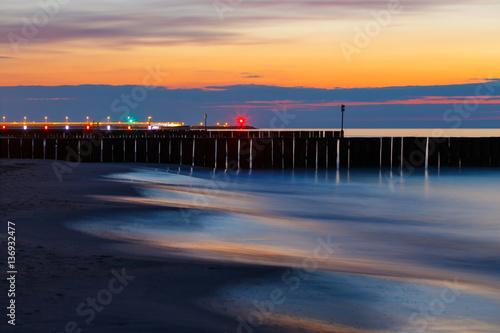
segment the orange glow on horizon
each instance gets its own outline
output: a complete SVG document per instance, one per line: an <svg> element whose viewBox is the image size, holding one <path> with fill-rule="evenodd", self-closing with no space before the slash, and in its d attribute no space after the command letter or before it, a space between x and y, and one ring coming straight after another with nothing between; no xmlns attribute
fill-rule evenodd
<svg viewBox="0 0 500 333"><path fill-rule="evenodd" d="M49 86L94 84L117 85L143 85L149 69L159 67L165 75L147 83L170 88L198 88L244 84L268 85L288 87L334 88L383 87L391 86L464 84L478 78L500 77L500 44L493 43L499 31L496 17L490 8L470 6L492 20L483 19L481 15L471 16L469 11L457 12L459 16L433 17L426 15L418 16L410 12L393 18L395 26L386 27L365 46L357 48L357 52L348 57L339 46L343 43L355 45L355 27L366 25L368 17L363 15L344 20L321 19L313 20L284 20L271 25L232 26L233 22L226 21L235 36L224 41L203 39L199 42L163 43L150 35L151 40L136 40L121 44L114 35L102 40L92 36L75 40L71 43L57 42L34 38L16 54L1 54L0 86L33 85ZM465 17L468 25L462 24Z"/></svg>
<svg viewBox="0 0 500 333"><path fill-rule="evenodd" d="M177 48L167 47L153 51L148 48L125 51L118 62L115 58L115 53L96 50L97 54L95 58L89 58L86 53L78 50L65 50L73 56L61 58L43 50L35 50L29 54L23 54L21 59L2 59L3 66L0 78L0 86L33 85L43 85L48 86L94 84L117 85L143 85L148 72L145 68L159 66L164 75L159 81L149 80L148 84L172 88L199 88L243 84L270 85L288 87L334 88L379 87L394 86L464 84L481 77L500 77L500 66L496 60L497 56L496 52L472 55L469 64L475 65L465 65L456 55L435 57L431 56L410 55L403 57L397 55L389 55L375 47L366 51L374 54L367 57L363 52L358 59L349 65L333 46L327 53L320 50L305 48L301 50L292 45L270 46L265 45L262 49L263 54L272 55L254 59L247 46L238 46L233 49L217 46L205 46L211 52L224 54L228 51L231 62L226 61L226 57L215 57L199 58L199 49L194 46L185 46ZM281 58L273 54L295 54L295 57ZM243 70L253 75L242 75Z"/></svg>

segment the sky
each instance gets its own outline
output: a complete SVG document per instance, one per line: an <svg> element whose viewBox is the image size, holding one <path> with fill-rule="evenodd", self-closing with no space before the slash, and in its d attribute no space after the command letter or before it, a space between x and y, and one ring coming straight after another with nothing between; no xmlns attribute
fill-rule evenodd
<svg viewBox="0 0 500 333"><path fill-rule="evenodd" d="M23 116L39 121L48 116L55 120L68 115L73 119L120 117L127 111L141 119L151 115L158 120L197 124L206 112L212 121L231 122L236 114L246 114L256 127L267 127L276 110L293 112L296 117L284 126L301 127L338 127L340 104L348 105L350 127L454 127L460 117L460 127L498 127L500 113L500 62L499 23L500 2L491 0L466 1L436 0L389 1L373 0L312 0L308 1L238 0L168 0L164 1L108 0L1 0L0 5L0 113L12 121L21 120ZM468 105L466 113L458 109Z"/></svg>

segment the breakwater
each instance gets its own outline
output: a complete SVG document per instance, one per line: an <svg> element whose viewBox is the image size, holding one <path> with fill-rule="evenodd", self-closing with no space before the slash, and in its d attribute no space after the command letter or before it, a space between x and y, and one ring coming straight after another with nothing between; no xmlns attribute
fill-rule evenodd
<svg viewBox="0 0 500 333"><path fill-rule="evenodd" d="M44 159L61 160L71 162L115 162L175 164L222 169L245 169L356 168L369 167L373 168L466 167L500 167L500 137L473 138L465 137L352 137L340 138L337 131L311 131L307 130L287 131L232 130L216 131L190 130L165 130L157 131L145 130L117 131L93 130L89 131L39 130L10 130L1 132L0 141L0 158Z"/></svg>

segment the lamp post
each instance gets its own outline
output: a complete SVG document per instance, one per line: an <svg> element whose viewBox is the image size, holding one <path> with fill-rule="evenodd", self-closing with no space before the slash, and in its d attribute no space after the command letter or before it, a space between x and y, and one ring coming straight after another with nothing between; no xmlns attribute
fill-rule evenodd
<svg viewBox="0 0 500 333"><path fill-rule="evenodd" d="M3 123L5 123L5 118L7 117L3 116Z"/></svg>
<svg viewBox="0 0 500 333"><path fill-rule="evenodd" d="M151 125L151 121L152 117L150 116L148 116L148 125Z"/></svg>
<svg viewBox="0 0 500 333"><path fill-rule="evenodd" d="M207 114L204 114L205 129L206 132L207 130Z"/></svg>
<svg viewBox="0 0 500 333"><path fill-rule="evenodd" d="M47 116L45 116L45 123L47 123Z"/></svg>
<svg viewBox="0 0 500 333"><path fill-rule="evenodd" d="M341 105L342 120L341 121L341 130L340 137L343 138L344 138L344 131L343 127L344 117L345 105Z"/></svg>
<svg viewBox="0 0 500 333"><path fill-rule="evenodd" d="M89 116L86 117L87 122L87 126L89 123Z"/></svg>
<svg viewBox="0 0 500 333"><path fill-rule="evenodd" d="M68 124L68 116L64 117L66 118L66 124Z"/></svg>
<svg viewBox="0 0 500 333"><path fill-rule="evenodd" d="M108 126L110 123L110 116L108 116L107 118Z"/></svg>
<svg viewBox="0 0 500 333"><path fill-rule="evenodd" d="M24 124L26 124L27 117L25 115L24 118Z"/></svg>

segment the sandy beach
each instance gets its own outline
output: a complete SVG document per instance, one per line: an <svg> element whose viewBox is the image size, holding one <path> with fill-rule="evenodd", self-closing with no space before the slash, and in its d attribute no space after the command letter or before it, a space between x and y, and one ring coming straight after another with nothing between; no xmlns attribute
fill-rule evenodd
<svg viewBox="0 0 500 333"><path fill-rule="evenodd" d="M100 180L103 175L130 170L126 165L81 164L59 182L52 169L50 161L34 161L10 160L1 162L1 174L2 220L16 222L18 276L17 285L17 318L15 327L8 325L4 319L0 322L1 332L78 332L78 327L84 332L216 332L235 331L238 324L236 320L206 310L197 305L198 298L207 297L221 285L272 273L274 269L249 265L230 265L219 262L184 260L164 257L160 259L136 254L141 252L138 248L134 255L112 249L113 242L70 230L63 224L78 217L89 216L104 211L142 209L118 203L111 203L88 199L89 194L125 194L134 195L134 190L130 185L116 183L112 186ZM109 281L115 277L113 271L130 276L121 292L112 295L111 301L100 312L95 310L95 319L89 312L82 316L77 313L78 306L108 287ZM2 294L6 293L7 280L2 279ZM101 296L106 303L108 293L103 292ZM89 311L90 307L81 307L82 312ZM6 261L1 260L3 273ZM113 288L121 289L117 283ZM260 331L268 330L263 326Z"/></svg>
<svg viewBox="0 0 500 333"><path fill-rule="evenodd" d="M480 247L475 239L463 238L460 221L453 220L454 230L431 235L430 231L440 227L439 219L427 226L426 213L400 227L400 211L384 206L385 199L373 198L372 206L356 211L349 202L349 196L359 196L355 175L344 185L327 180L312 188L331 194L336 187L340 196L334 195L334 210L328 208L329 196L317 194L316 199L309 201L308 187L303 183L306 192L273 202L273 189L263 192L270 180L289 176L273 174L220 182L226 187L208 191L206 179L138 164L75 164L58 178L50 161L1 160L2 245L4 250L8 220L16 225L16 326L0 322L1 332L356 332L497 332L500 324L495 314L500 307L498 284L493 277L498 246L486 231ZM361 176L361 184L375 193L390 188L369 174ZM408 198L403 201L418 210L421 187L417 181ZM194 209L189 223L182 222L182 216ZM7 293L10 284L2 278L2 294ZM495 189L486 186L478 184L484 194ZM1 272L7 271L6 260L1 259ZM421 244L433 239L433 249ZM440 212L447 205L446 201L436 206ZM287 193L286 188L275 188L276 193ZM412 230L427 236L414 238ZM307 179L298 178L298 183L285 186L297 186ZM443 309L433 310L433 304L443 305ZM492 221L490 234L497 230ZM468 250L468 256L455 254ZM296 199L298 207L289 206ZM444 210L443 217L452 214ZM407 210L405 218L413 215Z"/></svg>

